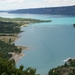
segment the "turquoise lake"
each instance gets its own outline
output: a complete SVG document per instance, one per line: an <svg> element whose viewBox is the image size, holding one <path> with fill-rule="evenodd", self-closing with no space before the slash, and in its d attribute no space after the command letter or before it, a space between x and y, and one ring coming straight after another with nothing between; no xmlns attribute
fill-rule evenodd
<svg viewBox="0 0 75 75"><path fill-rule="evenodd" d="M36 68L37 69L37 73L39 73L41 75L47 75L49 70L65 63L62 61L70 57L73 58L75 58L75 27L74 29L73 25L75 22L75 16L66 16L62 15L64 16L58 15L47 15L31 14L12 14L4 13L0 13L1 18L2 17L16 18L20 17L21 18L31 18L45 20L52 20L52 22L41 23L37 23L28 25L28 27L23 27L22 29L24 32L20 34L18 34L22 37L17 40L16 40L15 44L23 46L25 46L29 47L29 50L25 50L22 52L26 55L20 59L17 63L16 65L18 68L21 64L25 66L25 68L30 67Z"/></svg>

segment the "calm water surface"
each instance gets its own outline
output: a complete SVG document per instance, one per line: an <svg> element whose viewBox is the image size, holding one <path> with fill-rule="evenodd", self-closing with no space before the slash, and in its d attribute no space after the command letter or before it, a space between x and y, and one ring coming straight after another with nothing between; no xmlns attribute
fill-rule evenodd
<svg viewBox="0 0 75 75"><path fill-rule="evenodd" d="M65 62L62 61L66 59L69 57L74 58L75 56L75 29L72 24L74 24L75 22L75 17L73 16L69 16L53 15L43 15L27 14L14 14L0 13L0 16L4 17L15 18L15 17L28 18L42 19L45 20L52 20L52 22L50 23L40 23L32 24L27 27L22 28L22 29L24 32L20 34L18 34L22 37L18 39L15 43L18 45L26 46L29 47L29 50L23 51L24 54L25 52L25 56L20 59L17 63L17 67L19 67L22 63L26 68L28 67L32 67L37 69L37 73L40 73L42 75L47 75L48 71L52 68L59 66L57 65L61 65Z"/></svg>

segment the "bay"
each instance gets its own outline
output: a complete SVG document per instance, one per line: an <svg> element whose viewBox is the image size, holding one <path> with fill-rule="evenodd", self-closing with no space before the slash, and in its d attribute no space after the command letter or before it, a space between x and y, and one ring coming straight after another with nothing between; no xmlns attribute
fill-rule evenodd
<svg viewBox="0 0 75 75"><path fill-rule="evenodd" d="M20 17L21 18L32 18L37 19L48 20L52 20L52 22L46 23L48 22L44 23L39 23L27 25L29 26L27 27L22 28L22 29L24 32L20 34L18 34L22 37L18 39L15 43L15 44L29 47L29 50L24 51L22 52L26 55L20 59L17 63L16 65L18 68L21 64L25 66L25 68L30 67L36 68L37 69L37 73L39 73L41 75L47 75L47 74L50 69L58 66L64 64L63 60L64 60L70 57L73 58L75 57L75 27L74 29L73 25L75 22L75 16L54 15L44 15L36 14L38 15L34 14L12 14L4 13L0 13L1 18L2 17L16 18Z"/></svg>

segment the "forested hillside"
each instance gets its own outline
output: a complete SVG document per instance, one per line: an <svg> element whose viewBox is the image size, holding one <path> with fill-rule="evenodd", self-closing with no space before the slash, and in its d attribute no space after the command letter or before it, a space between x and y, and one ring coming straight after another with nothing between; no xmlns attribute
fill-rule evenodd
<svg viewBox="0 0 75 75"><path fill-rule="evenodd" d="M45 8L41 8L27 9L20 9L7 12L9 13L16 13L20 14L24 13L35 14L45 14L58 15L75 15L75 6L65 6L61 7L51 7Z"/></svg>

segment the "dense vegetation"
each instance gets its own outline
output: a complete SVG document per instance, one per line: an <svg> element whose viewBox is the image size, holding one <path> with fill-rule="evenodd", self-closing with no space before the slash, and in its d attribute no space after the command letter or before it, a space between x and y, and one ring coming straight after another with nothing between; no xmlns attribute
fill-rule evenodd
<svg viewBox="0 0 75 75"><path fill-rule="evenodd" d="M38 75L40 74L36 74L36 69L32 68L28 67L30 68L24 69L24 66L22 65L18 68L16 68L14 60L1 59L0 57L0 75Z"/></svg>
<svg viewBox="0 0 75 75"><path fill-rule="evenodd" d="M75 59L69 59L64 65L60 66L59 66L56 68L51 69L48 74L49 75L75 75Z"/></svg>
<svg viewBox="0 0 75 75"><path fill-rule="evenodd" d="M10 22L6 22L0 21L0 33L20 33L21 31L19 25L16 23Z"/></svg>
<svg viewBox="0 0 75 75"><path fill-rule="evenodd" d="M51 20L44 20L34 19L28 18L30 19L26 18L4 18L0 17L0 34L1 36L10 35L14 35L14 33L18 33L17 34L23 31L20 30L21 25L22 26L27 26L27 24L35 23L46 22L51 22Z"/></svg>
<svg viewBox="0 0 75 75"><path fill-rule="evenodd" d="M13 52L18 54L22 52L22 49L20 48L18 49L13 42L13 44L9 44L11 43L11 39L9 39L9 43L5 43L5 42L0 40L0 58L6 59L6 58L10 59L8 58L12 57L12 54L9 54L9 52Z"/></svg>
<svg viewBox="0 0 75 75"><path fill-rule="evenodd" d="M15 13L20 14L24 13L35 14L45 14L58 15L75 15L75 6L65 6L61 7L51 7L45 8L41 8L27 9L22 9L10 11L7 13Z"/></svg>

